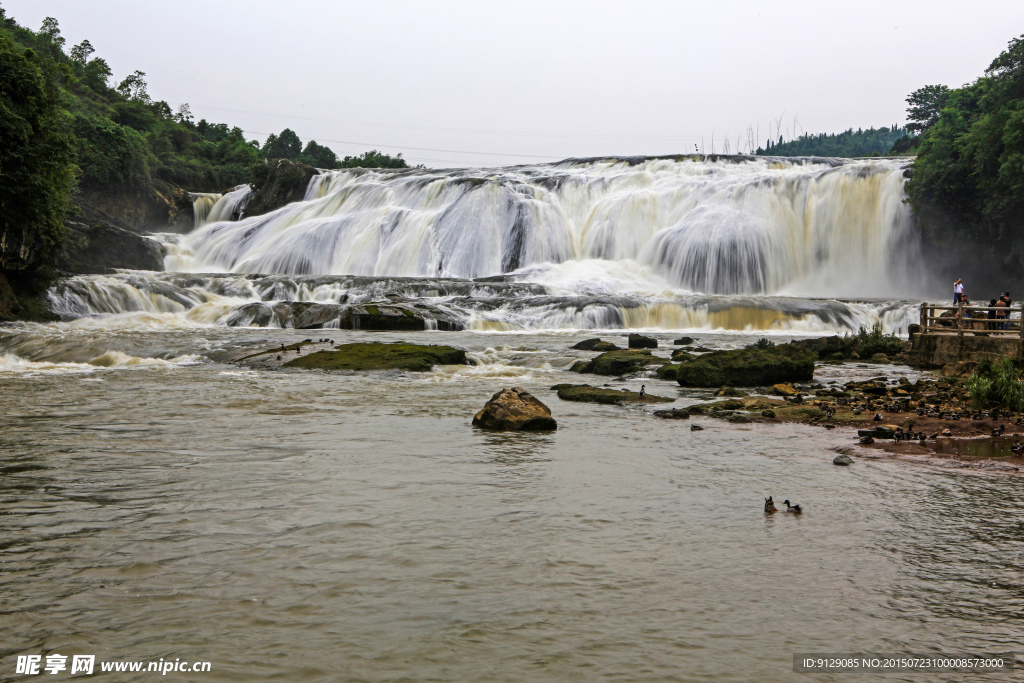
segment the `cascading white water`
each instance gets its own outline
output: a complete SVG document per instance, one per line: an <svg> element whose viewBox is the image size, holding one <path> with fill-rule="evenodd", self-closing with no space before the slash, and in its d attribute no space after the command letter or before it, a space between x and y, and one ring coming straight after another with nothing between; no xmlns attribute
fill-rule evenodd
<svg viewBox="0 0 1024 683"><path fill-rule="evenodd" d="M192 193L195 227L200 227L209 223L234 220L238 217L253 194L251 186L243 184L236 187L226 194L212 193Z"/></svg>
<svg viewBox="0 0 1024 683"><path fill-rule="evenodd" d="M349 308L374 304L400 306L424 318L424 329L437 329L439 320L449 329L463 328L480 331L610 329L733 330L804 334L843 333L880 323L885 331L903 333L916 316L917 304L905 301L862 301L812 300L789 297L698 295L664 289L657 291L643 289L643 277L627 281L632 287L621 293L616 272L605 270L604 282L596 276L600 262L590 262L567 272L563 265L490 280L425 279L336 276L270 276L126 272L110 275L79 276L62 281L49 292L52 309L64 318L103 317L108 325L133 327L228 326L290 327L295 326L335 328ZM309 311L311 304L317 316L305 319L295 311ZM580 271L592 271L581 287Z"/></svg>
<svg viewBox="0 0 1024 683"><path fill-rule="evenodd" d="M190 193L193 203L194 227L199 227L209 222L208 218L212 208L224 196L218 193Z"/></svg>
<svg viewBox="0 0 1024 683"><path fill-rule="evenodd" d="M384 307L407 327L493 331L559 329L743 330L788 333L842 333L879 323L889 332L904 332L917 314L904 281L915 279L911 223L905 206L901 160L682 158L568 161L559 164L484 170L428 171L347 170L322 173L311 180L303 200L264 215L236 220L252 192L246 185L209 201L205 223L188 235L163 235L167 272L72 277L50 290L52 308L64 318L107 317L110 325L202 325L359 328Z"/></svg>
<svg viewBox="0 0 1024 683"><path fill-rule="evenodd" d="M633 261L666 278L672 286L696 292L730 294L771 293L861 296L906 295L914 262L905 251L910 240L910 215L903 201L903 160L786 159L749 157L679 158L569 161L556 164L498 169L381 171L349 170L328 172L312 178L304 200L270 213L229 224L210 222L188 236L165 267L176 271L476 278L512 272L524 267L584 260Z"/></svg>

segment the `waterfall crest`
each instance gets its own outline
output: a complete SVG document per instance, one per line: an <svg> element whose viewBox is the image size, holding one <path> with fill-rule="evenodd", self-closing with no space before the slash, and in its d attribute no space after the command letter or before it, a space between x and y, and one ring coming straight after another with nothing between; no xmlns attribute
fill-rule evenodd
<svg viewBox="0 0 1024 683"><path fill-rule="evenodd" d="M384 171L357 169L326 172L311 179L304 200L265 215L224 223L228 194L211 208L208 221L186 237L165 266L173 271L471 278L499 275L542 264L589 260L636 261L683 290L711 294L906 295L913 260L906 257L912 242L910 213L904 203L903 160L786 159L754 157L670 158L571 160L556 164L490 169Z"/></svg>
<svg viewBox="0 0 1024 683"><path fill-rule="evenodd" d="M196 228L211 223L235 220L239 219L244 208L253 195L253 191L249 185L243 184L236 187L224 194L216 193L191 193Z"/></svg>

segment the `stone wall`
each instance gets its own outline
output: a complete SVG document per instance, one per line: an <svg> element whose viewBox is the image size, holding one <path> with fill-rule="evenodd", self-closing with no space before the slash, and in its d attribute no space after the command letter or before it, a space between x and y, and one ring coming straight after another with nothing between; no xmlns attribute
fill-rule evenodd
<svg viewBox="0 0 1024 683"><path fill-rule="evenodd" d="M1021 339L1017 336L976 336L968 332L961 336L954 333L946 334L914 334L909 355L909 363L915 367L930 368L942 368L964 362L973 363L986 359L994 360L1009 357L1017 361L1023 360Z"/></svg>

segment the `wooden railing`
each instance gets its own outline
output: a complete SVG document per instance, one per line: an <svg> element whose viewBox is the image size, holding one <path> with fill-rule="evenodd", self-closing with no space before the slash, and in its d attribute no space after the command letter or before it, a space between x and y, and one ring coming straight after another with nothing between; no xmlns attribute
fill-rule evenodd
<svg viewBox="0 0 1024 683"><path fill-rule="evenodd" d="M967 305L940 306L928 304L921 304L921 334L940 334L1012 336L1024 339L1024 326L1021 321L1024 317L1024 304L1016 308ZM988 315L990 311L1005 313L1006 317L990 319ZM953 313L944 316L937 311ZM1011 318L1015 313L1019 317Z"/></svg>

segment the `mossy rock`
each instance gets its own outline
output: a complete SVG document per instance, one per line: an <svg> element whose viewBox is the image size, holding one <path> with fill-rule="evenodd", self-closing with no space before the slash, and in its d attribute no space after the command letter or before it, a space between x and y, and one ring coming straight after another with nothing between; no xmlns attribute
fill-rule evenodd
<svg viewBox="0 0 1024 683"><path fill-rule="evenodd" d="M676 371L680 364L668 364L660 367L656 370L656 376L660 379L670 381L675 381L676 377Z"/></svg>
<svg viewBox="0 0 1024 683"><path fill-rule="evenodd" d="M805 349L787 344L764 349L748 348L738 350L713 352L682 363L676 371L676 381L682 386L693 387L748 386L764 386L783 382L806 381L813 379L815 354Z"/></svg>
<svg viewBox="0 0 1024 683"><path fill-rule="evenodd" d="M671 359L672 361L677 362L691 360L698 357L698 356L683 349L677 349L672 352Z"/></svg>
<svg viewBox="0 0 1024 683"><path fill-rule="evenodd" d="M602 387L595 387L588 385L570 385L562 384L552 388L557 390L558 397L563 400L579 402L588 402L604 404L645 403L659 403L672 402L676 399L645 394L642 398L638 392L634 392L623 389L619 390Z"/></svg>
<svg viewBox="0 0 1024 683"><path fill-rule="evenodd" d="M445 365L466 364L466 355L464 350L448 346L424 345L404 343L375 343L356 343L340 345L331 350L319 351L284 363L284 367L307 369L364 371L394 369L425 372L431 370L434 365Z"/></svg>
<svg viewBox="0 0 1024 683"><path fill-rule="evenodd" d="M626 349L606 352L601 354L582 366L578 363L571 368L572 371L603 375L618 376L642 370L649 365L663 365L669 363L664 359L655 357L648 350L634 349Z"/></svg>

